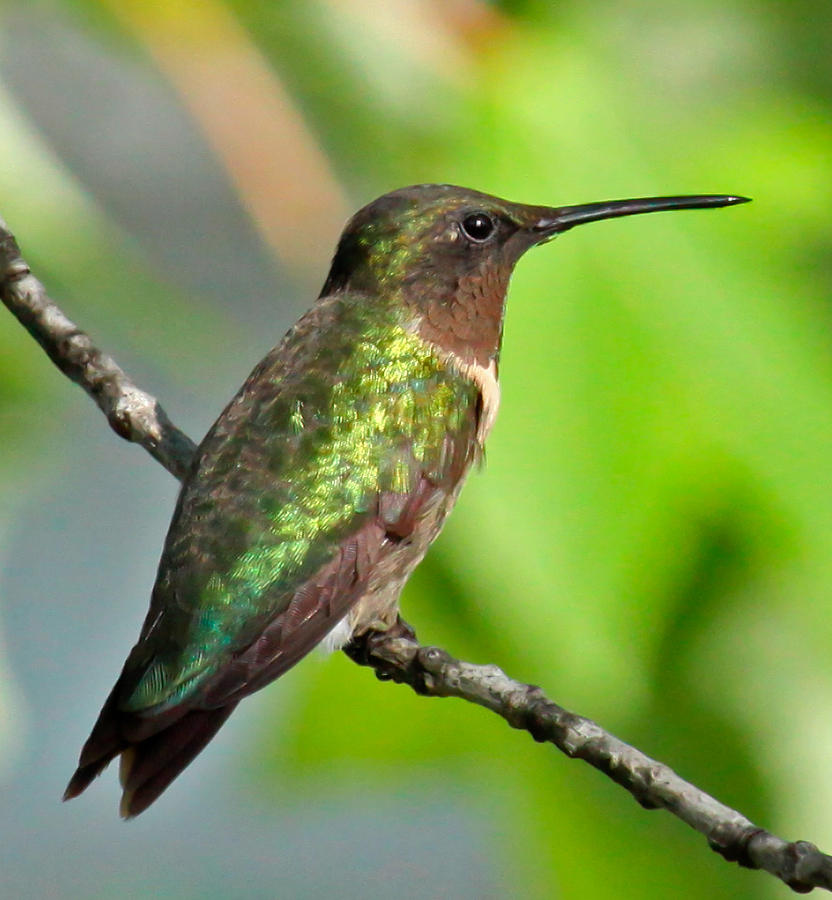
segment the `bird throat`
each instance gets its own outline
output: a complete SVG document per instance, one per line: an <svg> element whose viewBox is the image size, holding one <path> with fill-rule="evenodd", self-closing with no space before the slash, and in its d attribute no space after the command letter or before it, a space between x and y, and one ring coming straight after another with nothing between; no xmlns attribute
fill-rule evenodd
<svg viewBox="0 0 832 900"><path fill-rule="evenodd" d="M419 331L421 337L457 358L463 366L475 365L484 369L495 367L498 360L502 335L506 293L512 266L488 259L473 273L464 275L452 285L426 285L415 282L408 286L413 303L420 308L421 316Z"/></svg>

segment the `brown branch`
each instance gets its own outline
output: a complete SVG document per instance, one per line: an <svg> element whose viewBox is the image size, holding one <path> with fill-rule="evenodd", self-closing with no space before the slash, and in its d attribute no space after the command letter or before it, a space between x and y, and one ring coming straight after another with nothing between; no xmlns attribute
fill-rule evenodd
<svg viewBox="0 0 832 900"><path fill-rule="evenodd" d="M494 665L476 665L456 660L440 648L421 646L404 623L385 634L374 633L346 649L357 663L371 666L380 678L406 684L422 695L460 698L484 707L504 718L512 727L528 731L536 741L552 743L570 758L583 759L629 791L645 809L663 808L707 837L710 846L729 861L771 873L797 892L807 892L818 886L832 891L832 859L807 842L788 842L754 825L748 819L679 777L669 768L616 738L592 721L565 710L547 698L539 688L513 680ZM172 424L154 398L137 388L113 359L104 353L53 304L22 258L15 240L0 218L0 298L42 346L59 369L92 396L118 435L141 445L180 480L187 474L196 449L192 441Z"/></svg>
<svg viewBox="0 0 832 900"><path fill-rule="evenodd" d="M180 481L186 475L197 448L187 435L174 426L156 399L137 387L113 359L95 346L89 336L75 325L48 296L43 285L31 272L21 255L16 240L0 218L0 299L27 329L61 371L90 395L105 415L113 430L121 437L141 445Z"/></svg>
<svg viewBox="0 0 832 900"><path fill-rule="evenodd" d="M568 711L547 698L540 688L513 680L495 665L477 665L457 660L440 648L423 646L410 637L403 622L395 634L375 635L348 648L349 654L357 663L374 667L378 678L408 685L421 696L457 697L484 707L504 718L511 727L529 732L536 741L552 743L570 758L584 760L623 787L646 809L666 809L706 837L712 849L744 867L763 870L773 874L797 892L807 892L818 886L832 891L832 859L809 842L788 842L762 829L737 812L678 776L674 771L614 736L591 720Z"/></svg>

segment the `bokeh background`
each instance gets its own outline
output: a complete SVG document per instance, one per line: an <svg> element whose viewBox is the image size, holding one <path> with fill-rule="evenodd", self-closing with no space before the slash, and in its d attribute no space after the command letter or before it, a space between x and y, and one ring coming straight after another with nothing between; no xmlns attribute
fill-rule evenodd
<svg viewBox="0 0 832 900"><path fill-rule="evenodd" d="M342 223L349 212L390 188L423 181L449 181L531 203L560 204L661 193L739 192L756 200L741 208L634 218L580 228L523 260L511 286L502 366L503 404L483 473L472 477L444 533L406 590L403 609L421 637L472 661L494 662L612 730L775 832L832 847L832 306L832 6L822 0L618 0L488 3L483 0L7 0L0 8L0 208L49 291L195 439L203 433L250 369L315 297ZM18 323L0 309L0 896L7 898L553 898L786 898L785 886L720 861L698 836L666 814L643 811L614 784L464 702L420 699L337 656L314 656L241 707L218 737L156 806L127 826L117 820L116 774L110 770L83 798L63 807L58 801L80 747L141 625L176 490L176 482L142 451L117 440L90 401L56 371Z"/></svg>

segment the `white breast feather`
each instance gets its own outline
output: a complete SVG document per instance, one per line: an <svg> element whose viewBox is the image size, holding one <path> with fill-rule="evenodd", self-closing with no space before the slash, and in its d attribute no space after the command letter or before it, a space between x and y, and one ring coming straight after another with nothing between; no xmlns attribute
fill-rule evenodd
<svg viewBox="0 0 832 900"><path fill-rule="evenodd" d="M477 440L482 448L495 422L500 400L500 388L497 377L495 360L491 360L488 368L476 363L465 364L457 362L456 365L463 375L471 379L478 387L482 400L482 410L477 433Z"/></svg>
<svg viewBox="0 0 832 900"><path fill-rule="evenodd" d="M353 630L353 624L350 620L350 614L345 615L318 645L324 652L329 653L342 649L351 639Z"/></svg>

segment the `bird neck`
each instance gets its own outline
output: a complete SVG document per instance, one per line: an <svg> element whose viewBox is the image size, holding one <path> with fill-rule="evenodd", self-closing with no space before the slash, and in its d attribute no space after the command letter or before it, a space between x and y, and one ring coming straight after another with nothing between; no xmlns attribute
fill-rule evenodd
<svg viewBox="0 0 832 900"><path fill-rule="evenodd" d="M415 320L417 333L426 341L460 361L463 366L476 365L486 369L497 363L501 345L506 294L513 265L501 259L486 258L480 264L461 273L457 267L438 265L423 254L414 257L412 249L399 242L389 246L367 248L344 237L341 243L321 294L322 298L335 293L361 295L371 300L373 307L403 310L406 318Z"/></svg>
<svg viewBox="0 0 832 900"><path fill-rule="evenodd" d="M421 337L454 357L465 367L474 365L485 369L496 368L501 345L506 293L512 267L488 261L476 270L461 277L451 283L438 282L427 273L425 279L417 278L403 285L404 301L417 311L418 331Z"/></svg>

